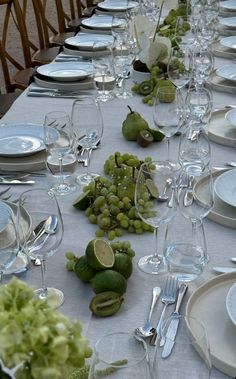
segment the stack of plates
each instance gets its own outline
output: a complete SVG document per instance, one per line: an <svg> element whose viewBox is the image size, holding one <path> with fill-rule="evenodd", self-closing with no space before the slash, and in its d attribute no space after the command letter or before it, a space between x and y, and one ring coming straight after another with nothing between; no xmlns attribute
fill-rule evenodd
<svg viewBox="0 0 236 379"><path fill-rule="evenodd" d="M93 82L91 76L93 72L93 68L92 63L83 61L76 62L55 62L41 66L37 67L37 73L34 78L36 84L43 87L66 90L82 89L83 90L93 88Z"/></svg>
<svg viewBox="0 0 236 379"><path fill-rule="evenodd" d="M112 22L113 16L111 15L98 15L96 14L89 18L83 19L82 18L81 25L81 29L80 27L81 32L85 32L90 33L96 31L96 33L111 34Z"/></svg>
<svg viewBox="0 0 236 379"><path fill-rule="evenodd" d="M214 55L225 58L234 59L236 59L236 36L229 36L221 39L220 40L220 41L213 44L213 51Z"/></svg>
<svg viewBox="0 0 236 379"><path fill-rule="evenodd" d="M37 124L19 124L16 123L12 124L4 124L0 125L0 164L2 169L17 171L15 170L28 170L32 169L36 170L45 168L45 156L44 133L44 126ZM52 138L57 138L57 134L55 130L49 127Z"/></svg>
<svg viewBox="0 0 236 379"><path fill-rule="evenodd" d="M223 17L219 18L218 30L221 35L235 35L236 27L236 13L230 13L234 16L232 17ZM233 12L233 10L229 11L228 9L227 12ZM226 10L225 7L224 10ZM225 15L228 16L228 15L229 14ZM225 1L224 3L226 3Z"/></svg>
<svg viewBox="0 0 236 379"><path fill-rule="evenodd" d="M209 85L215 90L218 91L227 92L232 94L236 94L236 64L232 64L230 65L226 65L220 68L213 72L209 81Z"/></svg>
<svg viewBox="0 0 236 379"><path fill-rule="evenodd" d="M98 55L104 46L108 46L113 44L114 42L114 37L110 35L102 34L91 33L87 34L79 33L77 36L69 38L65 40L64 52L71 55L76 55L84 57L88 57L92 58L93 56ZM94 50L94 43L96 43L96 50ZM99 44L101 41L101 48L99 48Z"/></svg>
<svg viewBox="0 0 236 379"><path fill-rule="evenodd" d="M214 187L215 193L219 199L225 203L233 207L235 207L235 213L236 211L236 169L231 169L227 171L226 171L215 180Z"/></svg>

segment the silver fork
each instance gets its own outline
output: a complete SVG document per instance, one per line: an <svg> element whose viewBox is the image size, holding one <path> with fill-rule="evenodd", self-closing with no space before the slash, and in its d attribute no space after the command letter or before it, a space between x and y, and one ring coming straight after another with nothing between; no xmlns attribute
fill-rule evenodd
<svg viewBox="0 0 236 379"><path fill-rule="evenodd" d="M161 336L161 329L166 310L168 305L173 304L175 303L177 295L178 284L178 280L172 276L168 276L166 280L164 288L162 293L161 300L164 305L160 318L155 331L153 335L151 336L150 341L150 345L155 346L156 346L158 340Z"/></svg>

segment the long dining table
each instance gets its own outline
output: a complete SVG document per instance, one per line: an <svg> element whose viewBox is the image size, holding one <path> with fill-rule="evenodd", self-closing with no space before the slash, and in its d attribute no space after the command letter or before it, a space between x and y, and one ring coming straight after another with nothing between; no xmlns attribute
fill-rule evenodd
<svg viewBox="0 0 236 379"><path fill-rule="evenodd" d="M82 322L84 335L88 338L92 347L99 338L108 332L115 331L127 331L131 332L138 326L143 325L147 317L151 300L152 288L157 285L163 288L164 281L166 275L147 275L138 268L137 263L140 257L153 251L154 247L153 237L151 233L145 233L141 235L126 233L121 239L130 241L135 252L133 273L128 282L127 291L124 296L124 301L119 311L111 317L101 318L92 315L89 306L93 293L90 285L82 283L74 273L67 270L65 252L72 251L78 256L83 255L88 242L95 237L95 226L90 224L84 213L74 208L72 204L81 192L82 188L78 186L76 192L66 196L59 196L58 200L62 214L64 225L64 238L57 252L47 260L46 281L47 285L56 287L64 291L65 301L59 310L73 319L78 319ZM166 160L166 141L156 142L145 148L140 147L136 142L125 141L121 130L123 122L129 112L127 105L142 115L148 122L150 126L154 128L152 116L152 107L142 103L142 97L135 95L128 100L115 98L114 100L101 104L104 123L104 132L99 148L93 151L91 162L91 170L104 176L103 167L105 159L116 151L123 153L128 152L136 155L141 159L149 155L156 160ZM180 312L185 313L185 306L192 293L204 283L215 276L212 267L217 266L233 266L229 259L236 255L236 238L235 225L230 227L206 218L204 223L210 260L200 277L189 284L189 289ZM62 110L71 113L73 99L38 97L27 97L27 89L15 102L6 115L2 118L1 123L30 123L43 124L45 114L50 111ZM236 146L227 146L211 141L211 167L225 167L225 162L236 161ZM33 186L25 185L11 187L12 199L27 189L41 187L46 189L50 187L51 175L42 167L46 174L44 178L34 178L36 182ZM33 287L39 287L41 283L41 276L40 267L32 265L27 271L18 275L18 277ZM236 106L236 99L234 94L213 91L213 109L222 109L227 105L231 104ZM177 160L178 152L179 137L174 135L171 139L171 157ZM156 325L163 306L160 299L153 313L152 324ZM212 370L211 379L222 379L230 377L214 367ZM229 64L229 60L221 58L215 58L215 67ZM160 253L164 239L162 227L159 231ZM74 176L82 172L86 169L79 163ZM201 377L193 368L191 375L192 379ZM149 353L153 356L154 349L147 341ZM40 199L35 198L35 207L40 207ZM127 86L132 87L132 77L127 82ZM90 90L93 94L97 95L95 90ZM0 191L4 187L0 183ZM236 345L236 331L235 333L235 347ZM169 307L168 312L174 309ZM203 310L207 313L209 309Z"/></svg>

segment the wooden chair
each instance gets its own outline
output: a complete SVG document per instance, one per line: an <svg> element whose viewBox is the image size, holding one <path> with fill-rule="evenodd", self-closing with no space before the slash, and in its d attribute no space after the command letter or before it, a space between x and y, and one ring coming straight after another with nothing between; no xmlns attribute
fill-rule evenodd
<svg viewBox="0 0 236 379"><path fill-rule="evenodd" d="M95 7L93 1L94 0L67 0L69 1L70 11L70 16L71 20L69 21L68 22L68 27L73 30L75 31L80 24L82 18L91 16L93 12Z"/></svg>
<svg viewBox="0 0 236 379"><path fill-rule="evenodd" d="M0 58L5 84L6 92L13 92L16 88L20 89L24 89L27 87L30 77L33 73L31 55L28 38L23 16L18 0L0 0L0 11L4 16L0 38ZM21 51L22 56L20 58L13 55L9 46L9 38L11 43L12 43L11 29L14 25L17 32L18 30L19 44L19 48ZM15 71L13 75L9 74L14 70ZM18 42L15 39L14 44Z"/></svg>

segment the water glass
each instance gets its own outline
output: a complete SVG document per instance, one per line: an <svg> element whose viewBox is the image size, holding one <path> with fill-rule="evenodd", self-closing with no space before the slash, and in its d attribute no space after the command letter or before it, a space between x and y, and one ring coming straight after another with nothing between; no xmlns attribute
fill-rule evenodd
<svg viewBox="0 0 236 379"><path fill-rule="evenodd" d="M190 120L194 120L207 124L209 121L211 117L212 110L213 104L213 99L212 92L208 89L203 87L199 87L197 86L189 89L186 97L187 115Z"/></svg>
<svg viewBox="0 0 236 379"><path fill-rule="evenodd" d="M137 338L134 334L123 332L114 332L106 335L99 339L95 345L94 354L90 368L88 379L97 379L102 377L118 379L134 379L132 378L141 379L151 379L150 366L146 343L141 338Z"/></svg>
<svg viewBox="0 0 236 379"><path fill-rule="evenodd" d="M54 178L55 182L51 189L56 195L65 195L70 194L76 190L76 186L74 182L73 174L76 166L76 158L74 150L70 117L66 112L60 111L54 111L46 114L44 122L44 140L46 148L46 164L47 168Z"/></svg>
<svg viewBox="0 0 236 379"><path fill-rule="evenodd" d="M167 72L169 80L180 90L186 86L190 81L192 77L192 63L191 54L189 50L185 50L181 49L178 47L173 47L171 51L171 54L168 63L167 68Z"/></svg>
<svg viewBox="0 0 236 379"><path fill-rule="evenodd" d="M209 342L206 330L201 321L189 316L173 316L168 318L163 325L162 334L165 338L166 344L171 344L168 346L173 346L170 354L166 357L165 350L157 346L155 353L153 378L189 379L191 377L191 373L194 372L194 378L199 379L209 379L211 372L211 362ZM175 339L171 338L171 334L168 330L172 320L178 323L178 330Z"/></svg>
<svg viewBox="0 0 236 379"><path fill-rule="evenodd" d="M134 58L135 60L134 47L130 44L125 42L121 42L118 44L116 44L115 52L114 53L114 57L115 71L117 79L117 83L122 83L117 86L121 88L121 90L116 91L116 97L120 98L125 99L131 98L134 95L126 90L125 89L125 81L128 74L129 76Z"/></svg>
<svg viewBox="0 0 236 379"><path fill-rule="evenodd" d="M113 36L118 44L128 40L129 32L129 26L128 19L125 14L114 14L112 18L112 26L111 31Z"/></svg>
<svg viewBox="0 0 236 379"><path fill-rule="evenodd" d="M176 18L175 31L175 40L177 44L182 51L190 51L196 44L196 35L195 31L194 24L192 24L191 19L189 16L179 16Z"/></svg>
<svg viewBox="0 0 236 379"><path fill-rule="evenodd" d="M19 240L17 230L16 218L11 208L4 202L0 200L0 285L2 282L3 274L14 262L16 258L19 251Z"/></svg>
<svg viewBox="0 0 236 379"><path fill-rule="evenodd" d="M104 102L114 99L115 96L113 91L115 87L116 83L114 68L113 46L109 44L105 41L101 40L94 43L93 46L93 55L92 60L94 71L94 85L97 90L97 100Z"/></svg>
<svg viewBox="0 0 236 379"><path fill-rule="evenodd" d="M167 226L166 229L163 256L164 254L164 259L170 274L174 276L181 282L189 282L195 280L201 275L208 260L207 247L204 229L202 221L199 220L193 224L190 219L186 218L178 211L175 217Z"/></svg>

